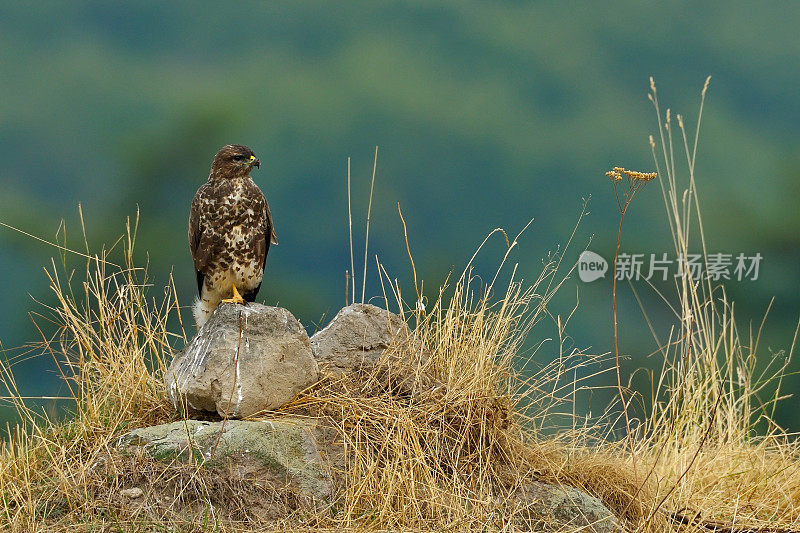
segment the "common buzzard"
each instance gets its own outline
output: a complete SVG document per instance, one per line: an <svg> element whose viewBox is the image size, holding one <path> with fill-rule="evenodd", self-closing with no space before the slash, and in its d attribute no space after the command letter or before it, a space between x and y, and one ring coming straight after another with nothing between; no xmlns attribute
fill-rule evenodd
<svg viewBox="0 0 800 533"><path fill-rule="evenodd" d="M270 212L265 196L249 175L253 167L260 167L260 162L249 147L241 145L225 145L214 157L207 182L199 188L191 204L188 233L190 248L196 273L199 296L193 310L197 327L203 326L220 301L242 303L254 301L261 285L267 256L270 244L277 244Z"/></svg>

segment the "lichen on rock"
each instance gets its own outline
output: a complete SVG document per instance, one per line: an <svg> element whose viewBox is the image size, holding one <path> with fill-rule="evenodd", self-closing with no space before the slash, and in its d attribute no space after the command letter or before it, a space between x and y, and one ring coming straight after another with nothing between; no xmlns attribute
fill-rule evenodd
<svg viewBox="0 0 800 533"><path fill-rule="evenodd" d="M291 488L306 497L307 501L317 503L329 500L332 494L332 481L329 467L321 455L314 436L315 422L303 419L286 417L281 419L252 421L232 420L214 422L187 420L133 430L118 439L116 447L125 453L141 453L161 462L193 462L206 468L236 469L240 475L267 476L278 484Z"/></svg>

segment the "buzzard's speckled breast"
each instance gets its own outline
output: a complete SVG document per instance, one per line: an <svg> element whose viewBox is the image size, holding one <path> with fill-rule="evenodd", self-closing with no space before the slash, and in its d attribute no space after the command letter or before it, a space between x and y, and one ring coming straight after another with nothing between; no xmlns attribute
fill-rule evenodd
<svg viewBox="0 0 800 533"><path fill-rule="evenodd" d="M223 293L231 292L231 284L235 281L238 287L251 291L261 283L264 267L265 243L267 232L265 201L264 195L251 179L238 179L203 186L199 194L199 210L200 224L203 228L197 255L204 260L197 270L202 270L212 287Z"/></svg>

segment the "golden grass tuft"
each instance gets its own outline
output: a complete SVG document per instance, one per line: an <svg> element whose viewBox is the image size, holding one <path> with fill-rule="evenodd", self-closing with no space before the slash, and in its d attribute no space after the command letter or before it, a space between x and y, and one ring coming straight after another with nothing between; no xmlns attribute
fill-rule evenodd
<svg viewBox="0 0 800 533"><path fill-rule="evenodd" d="M399 528L504 527L514 521L514 510L506 502L521 483L535 479L561 461L555 448L537 442L520 406L525 401L541 407L560 401L547 388L556 384L548 381L556 373L543 369L536 380L524 384L512 369L529 330L544 314L544 305L553 293L537 294L537 288L545 287L555 273L552 263L532 286L511 280L501 298L492 298L494 287L482 285L465 273L456 283L448 298L442 288L436 301L427 311L415 304L407 313L407 319L416 324L414 340L402 339L386 351L376 367L351 376L326 380L301 401L304 408L338 429L344 445L344 493L341 525L345 527L368 526ZM575 358L563 368L573 370L586 362ZM406 308L396 291L401 310Z"/></svg>
<svg viewBox="0 0 800 533"><path fill-rule="evenodd" d="M32 316L43 337L39 347L43 357L51 357L69 392L66 420L56 420L27 406L16 382L11 361L0 362L0 378L8 390L21 423L11 430L0 451L0 492L2 496L0 521L3 531L37 531L63 524L82 523L94 514L100 522L106 522L102 510L108 507L112 493L100 494L91 489L107 464L114 437L127 428L148 425L171 417L159 376L172 353L171 344L177 336L168 330L167 321L177 308L171 284L159 303L148 298L146 271L133 266L133 229L129 224L126 238L116 243L122 249L103 251L96 255L85 254L85 278L75 283L74 272L61 272L54 260L46 272L57 303ZM110 262L111 253L121 258L120 265Z"/></svg>

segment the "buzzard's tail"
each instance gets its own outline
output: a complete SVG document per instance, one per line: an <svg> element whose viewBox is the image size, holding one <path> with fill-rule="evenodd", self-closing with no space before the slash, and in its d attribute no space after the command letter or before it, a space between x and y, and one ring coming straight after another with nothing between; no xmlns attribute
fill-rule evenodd
<svg viewBox="0 0 800 533"><path fill-rule="evenodd" d="M212 306L210 303L206 302L199 298L196 298L193 307L193 313L197 327L200 328L210 317L214 310L216 306Z"/></svg>

